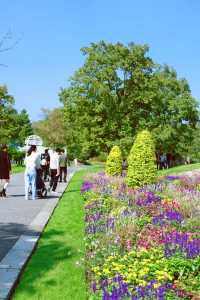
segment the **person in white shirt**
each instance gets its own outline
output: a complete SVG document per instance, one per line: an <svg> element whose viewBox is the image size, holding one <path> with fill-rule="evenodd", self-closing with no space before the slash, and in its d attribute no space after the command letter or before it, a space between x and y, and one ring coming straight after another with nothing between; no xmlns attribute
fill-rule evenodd
<svg viewBox="0 0 200 300"><path fill-rule="evenodd" d="M60 152L60 181L61 183L63 178L64 182L68 181L66 180L67 176L67 155L65 153L64 149L61 149ZM64 178L63 176L64 174Z"/></svg>
<svg viewBox="0 0 200 300"><path fill-rule="evenodd" d="M37 151L37 147L35 145L31 145L31 146L28 151L24 161L26 169L25 170L25 176L24 174L25 182L25 199L28 200L29 188L30 184L32 188L32 200L35 200L36 198L36 169L39 169L40 167L40 155L35 151Z"/></svg>
<svg viewBox="0 0 200 300"><path fill-rule="evenodd" d="M55 152L53 152L50 156L50 183L49 190L52 189L52 194L56 193L56 190L58 181L60 174L60 159L59 152L61 151L57 148Z"/></svg>

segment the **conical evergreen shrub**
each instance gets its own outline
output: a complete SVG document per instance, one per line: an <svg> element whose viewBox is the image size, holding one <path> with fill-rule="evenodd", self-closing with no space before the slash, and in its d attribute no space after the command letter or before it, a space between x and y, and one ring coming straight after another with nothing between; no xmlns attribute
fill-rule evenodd
<svg viewBox="0 0 200 300"><path fill-rule="evenodd" d="M157 173L156 165L155 146L151 135L148 130L144 130L138 134L130 152L128 159L127 183L131 187L138 187L155 182Z"/></svg>
<svg viewBox="0 0 200 300"><path fill-rule="evenodd" d="M120 148L117 146L113 146L107 158L106 165L106 174L110 176L114 176L116 175L118 176L122 174L122 156Z"/></svg>

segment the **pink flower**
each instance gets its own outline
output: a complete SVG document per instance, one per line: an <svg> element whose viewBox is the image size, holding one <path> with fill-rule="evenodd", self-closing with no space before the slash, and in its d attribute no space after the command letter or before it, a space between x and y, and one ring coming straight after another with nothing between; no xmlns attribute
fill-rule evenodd
<svg viewBox="0 0 200 300"><path fill-rule="evenodd" d="M126 247L128 251L130 251L132 247L132 241L128 239L127 241L126 239Z"/></svg>

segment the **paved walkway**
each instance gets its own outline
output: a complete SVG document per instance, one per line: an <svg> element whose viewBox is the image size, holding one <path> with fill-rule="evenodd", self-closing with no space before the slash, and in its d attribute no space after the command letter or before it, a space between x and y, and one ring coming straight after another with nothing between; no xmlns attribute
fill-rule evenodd
<svg viewBox="0 0 200 300"><path fill-rule="evenodd" d="M10 279L10 277L6 278L9 270L11 276L12 277L11 271L15 270L12 281L15 281L22 266L26 261L29 255L35 246L41 232L43 231L44 227L52 213L59 199L66 187L67 183L59 183L57 190L60 196L49 196L45 199L27 200L24 199L24 182L23 173L12 175L11 182L7 191L8 196L6 199L0 200L0 299L6 299L13 284L7 284ZM75 170L72 168L68 168L68 182ZM21 249L19 258L19 262L15 254ZM21 253L25 254L22 260ZM25 247L26 251L24 252Z"/></svg>

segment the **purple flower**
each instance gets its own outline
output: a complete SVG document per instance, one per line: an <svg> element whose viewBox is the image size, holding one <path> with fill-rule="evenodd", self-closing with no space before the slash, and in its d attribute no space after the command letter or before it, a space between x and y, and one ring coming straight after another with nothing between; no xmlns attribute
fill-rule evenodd
<svg viewBox="0 0 200 300"><path fill-rule="evenodd" d="M154 203L157 203L161 201L161 198L153 193L151 192L146 192L140 196L136 201L136 204L139 206L146 206L150 205Z"/></svg>
<svg viewBox="0 0 200 300"><path fill-rule="evenodd" d="M176 211L170 210L166 210L166 211L157 216L154 217L152 221L153 224L156 225L162 225L166 222L164 221L170 221L172 224L172 222L181 223L183 221L183 217L182 214Z"/></svg>
<svg viewBox="0 0 200 300"><path fill-rule="evenodd" d="M97 286L95 281L91 283L93 284L91 285L93 293L96 293L97 289Z"/></svg>
<svg viewBox="0 0 200 300"><path fill-rule="evenodd" d="M170 176L166 176L165 178L170 181L172 181L180 179L182 177L175 175L168 175Z"/></svg>
<svg viewBox="0 0 200 300"><path fill-rule="evenodd" d="M92 187L93 185L93 183L89 181L85 181L82 186L81 190L81 194L88 192Z"/></svg>
<svg viewBox="0 0 200 300"><path fill-rule="evenodd" d="M115 218L109 217L107 220L107 229L109 230L110 229L114 229L115 224L114 219Z"/></svg>
<svg viewBox="0 0 200 300"><path fill-rule="evenodd" d="M85 217L85 221L88 222L96 222L100 220L103 216L103 213L98 211L99 212L97 212L94 214L87 214Z"/></svg>
<svg viewBox="0 0 200 300"><path fill-rule="evenodd" d="M168 291L172 291L174 293L175 291L171 283L168 284L164 283L158 288L154 287L154 284L158 283L155 280L151 279L149 283L146 277L145 279L147 282L147 286L140 286L142 285L136 286L130 286L125 282L123 277L119 274L114 276L111 280L106 279L104 280L100 280L99 284L102 297L101 299L104 300L112 300L133 299L131 300L147 299L164 300ZM92 288L93 293L96 293L96 289Z"/></svg>
<svg viewBox="0 0 200 300"><path fill-rule="evenodd" d="M164 253L165 257L170 257L178 254L187 258L188 259L192 259L199 256L200 254L200 239L191 239L188 233L181 233L175 232L177 233L172 232L165 235L164 240Z"/></svg>

